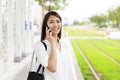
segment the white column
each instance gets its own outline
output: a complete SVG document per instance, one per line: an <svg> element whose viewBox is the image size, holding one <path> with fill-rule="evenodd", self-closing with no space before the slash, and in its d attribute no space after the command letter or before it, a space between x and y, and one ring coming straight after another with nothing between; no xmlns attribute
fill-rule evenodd
<svg viewBox="0 0 120 80"><path fill-rule="evenodd" d="M0 80L3 80L1 79L3 75L3 73L4 68L3 67L4 63L4 59L2 59L4 58L0 59Z"/></svg>
<svg viewBox="0 0 120 80"><path fill-rule="evenodd" d="M2 0L0 0L0 43L2 40Z"/></svg>
<svg viewBox="0 0 120 80"><path fill-rule="evenodd" d="M13 28L13 11L12 13L13 9L13 0L7 0L7 51L8 65L9 70L11 65L12 67L13 65L13 55L14 57L13 53L14 51L13 44L13 39L14 41L13 36L13 31L14 33Z"/></svg>
<svg viewBox="0 0 120 80"><path fill-rule="evenodd" d="M27 48L26 45L25 38L26 40L26 31L28 30L25 30L25 26L26 14L26 0L21 0L21 10L22 8L21 15L22 20L21 18L22 30L22 57L25 57L26 56L26 52L25 49Z"/></svg>
<svg viewBox="0 0 120 80"><path fill-rule="evenodd" d="M21 20L21 0L16 0L15 4L16 2L15 6L16 4L15 15L15 22L16 32L15 36L16 35L15 41L16 39L15 48L15 60L13 61L20 61L21 59L21 51L22 53L21 49L22 51L21 46L22 48L21 43L21 39L22 41L21 36L21 31L22 27Z"/></svg>
<svg viewBox="0 0 120 80"><path fill-rule="evenodd" d="M31 13L31 9L32 3L31 5L32 0L28 0L28 21L29 21L28 25L29 23L28 28L29 26L28 33L28 38L29 40L28 47L29 45L28 52L29 53L33 52L32 51L32 26L33 28L32 20L31 15L32 17Z"/></svg>
<svg viewBox="0 0 120 80"><path fill-rule="evenodd" d="M0 80L3 80L1 79L4 74L4 57L5 51L2 43L0 43Z"/></svg>
<svg viewBox="0 0 120 80"><path fill-rule="evenodd" d="M31 5L31 0L25 0L27 1L26 4L27 2L26 6L27 4L26 13L27 25L27 29L25 33L25 40L26 48L25 49L27 50L25 50L27 54L31 53L32 49L32 30L30 29L33 29L29 27L32 25L31 22L31 11L30 13Z"/></svg>

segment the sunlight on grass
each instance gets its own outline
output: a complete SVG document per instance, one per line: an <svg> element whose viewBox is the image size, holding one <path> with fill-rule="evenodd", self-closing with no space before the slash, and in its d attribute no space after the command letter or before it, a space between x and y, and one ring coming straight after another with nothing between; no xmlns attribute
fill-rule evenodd
<svg viewBox="0 0 120 80"><path fill-rule="evenodd" d="M100 31L92 29L91 30L87 29L89 30L84 29L71 27L67 27L66 30L68 32L69 36L105 36L106 34L105 33L101 33Z"/></svg>

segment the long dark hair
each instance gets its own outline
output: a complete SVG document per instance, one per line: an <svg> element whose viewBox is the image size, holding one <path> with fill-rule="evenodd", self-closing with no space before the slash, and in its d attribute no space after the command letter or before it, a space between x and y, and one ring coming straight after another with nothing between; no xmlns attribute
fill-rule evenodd
<svg viewBox="0 0 120 80"><path fill-rule="evenodd" d="M50 16L52 15L58 17L62 23L62 18L61 17L57 12L53 11L49 11L44 17L42 25L41 36L41 41L45 40L46 36L46 32L47 22ZM58 38L60 39L61 37L61 33L62 27L60 31L58 34Z"/></svg>

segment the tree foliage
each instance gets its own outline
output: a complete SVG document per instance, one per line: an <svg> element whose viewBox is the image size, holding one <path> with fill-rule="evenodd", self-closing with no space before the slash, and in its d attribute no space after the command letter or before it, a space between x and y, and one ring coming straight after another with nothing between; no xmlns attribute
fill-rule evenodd
<svg viewBox="0 0 120 80"><path fill-rule="evenodd" d="M97 25L97 26L102 27L106 27L107 25L111 25L113 27L117 27L120 31L120 6L118 6L115 8L109 9L107 14L106 15L104 14L99 15L95 15L89 18L91 22L98 24ZM102 25L103 26L101 26L101 25Z"/></svg>
<svg viewBox="0 0 120 80"><path fill-rule="evenodd" d="M64 9L64 7L68 5L68 0L35 0L38 1L41 6L46 8L44 9L50 11L53 10ZM44 4L44 5L43 6L43 4Z"/></svg>
<svg viewBox="0 0 120 80"><path fill-rule="evenodd" d="M107 17L106 15L102 14L100 15L95 15L90 18L90 21L97 24L97 26L102 27L106 27Z"/></svg>
<svg viewBox="0 0 120 80"><path fill-rule="evenodd" d="M116 26L114 27L120 28L120 6L116 7L115 9L111 9L107 12L109 13L108 16L109 20L113 22L113 24L111 24Z"/></svg>

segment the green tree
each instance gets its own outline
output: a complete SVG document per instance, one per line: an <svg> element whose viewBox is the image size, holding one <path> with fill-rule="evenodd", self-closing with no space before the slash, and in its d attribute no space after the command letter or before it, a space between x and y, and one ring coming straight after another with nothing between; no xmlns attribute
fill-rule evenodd
<svg viewBox="0 0 120 80"><path fill-rule="evenodd" d="M73 22L73 25L80 25L80 22L76 20Z"/></svg>
<svg viewBox="0 0 120 80"><path fill-rule="evenodd" d="M42 20L45 13L45 10L49 11L54 10L63 9L66 5L67 7L68 1L69 0L34 0L40 3L38 4L41 5L42 9Z"/></svg>
<svg viewBox="0 0 120 80"><path fill-rule="evenodd" d="M63 9L66 5L67 7L68 1L69 0L35 0L39 2L39 3L44 9L49 11L54 10Z"/></svg>
<svg viewBox="0 0 120 80"><path fill-rule="evenodd" d="M115 9L111 9L107 12L109 13L108 16L109 20L114 23L111 25L116 25L113 27L118 27L116 28L120 29L120 6L116 7Z"/></svg>
<svg viewBox="0 0 120 80"><path fill-rule="evenodd" d="M103 27L107 27L106 24L107 20L107 16L104 14L100 14L102 15L95 15L90 18L90 21L97 24L97 26L101 27L99 28Z"/></svg>

